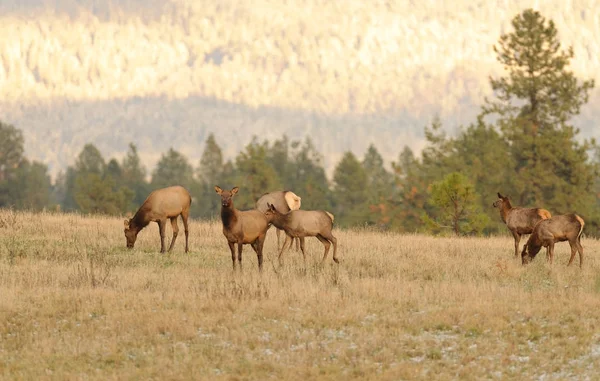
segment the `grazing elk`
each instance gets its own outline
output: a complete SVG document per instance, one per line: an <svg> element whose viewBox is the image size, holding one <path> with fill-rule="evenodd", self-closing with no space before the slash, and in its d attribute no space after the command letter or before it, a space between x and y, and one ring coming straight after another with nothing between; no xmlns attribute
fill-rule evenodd
<svg viewBox="0 0 600 381"><path fill-rule="evenodd" d="M233 269L236 270L235 244L238 244L238 254L237 259L241 269L242 261L242 252L244 244L250 244L257 254L259 271L262 271L263 259L263 247L267 231L270 226L266 216L261 212L255 209L254 210L240 211L235 208L233 202L233 196L238 192L239 188L235 187L230 191L222 190L219 186L215 186L215 192L221 196L221 216L223 227L223 233L227 240L231 253L233 264Z"/></svg>
<svg viewBox="0 0 600 381"><path fill-rule="evenodd" d="M269 209L268 204L274 205L277 210L283 213L287 213L291 210L298 210L301 206L301 198L291 191L274 191L276 192L265 193L257 200L255 208L263 213L264 213ZM278 251L280 248L280 235L281 229L276 228L277 244ZM299 250L299 240L296 240L296 249ZM304 238L300 238L301 241Z"/></svg>
<svg viewBox="0 0 600 381"><path fill-rule="evenodd" d="M522 252L522 262L524 265L530 262L535 257L542 247L547 247L548 261L552 263L554 251L554 246L556 242L568 241L571 248L571 255L567 265L570 266L574 259L576 251L579 251L580 265L581 268L583 261L583 248L580 241L581 234L585 224L583 219L579 216L575 214L569 214L555 216L538 222L525 245Z"/></svg>
<svg viewBox="0 0 600 381"><path fill-rule="evenodd" d="M161 242L161 253L165 253L165 230L167 219L170 219L173 231L173 235L170 246L168 250L169 252L173 249L179 230L177 222L177 218L180 214L183 221L185 236L185 253L189 252L188 241L188 219L191 202L191 197L188 191L184 188L180 186L173 186L152 191L132 218L124 221L124 231L128 248L133 248L138 234L146 226L153 221L158 223Z"/></svg>
<svg viewBox="0 0 600 381"><path fill-rule="evenodd" d="M508 197L502 195L498 192L498 199L493 204L493 206L499 209L502 220L507 226L514 238L515 256L517 258L519 251L519 243L522 235L531 233L534 227L539 221L547 219L551 217L551 213L547 210L540 208L530 208L512 207L512 206Z"/></svg>
<svg viewBox="0 0 600 381"><path fill-rule="evenodd" d="M334 217L331 213L322 210L316 211L294 210L284 214L278 211L274 205L269 204L269 208L265 213L268 220L276 227L285 231L286 235L286 239L279 254L279 262L282 263L282 255L286 247L291 247L291 238L302 238L312 236L317 237L323 244L325 249L322 263L324 263L332 242L334 246L333 253L333 259L336 263L340 263L337 257L337 239L332 234L332 230ZM306 263L306 258L304 240L300 239L301 250Z"/></svg>

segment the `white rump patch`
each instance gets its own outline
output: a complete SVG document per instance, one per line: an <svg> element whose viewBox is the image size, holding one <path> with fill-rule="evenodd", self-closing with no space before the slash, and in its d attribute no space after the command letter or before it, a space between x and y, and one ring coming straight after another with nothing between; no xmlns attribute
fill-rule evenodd
<svg viewBox="0 0 600 381"><path fill-rule="evenodd" d="M301 197L297 196L297 195L290 191L289 191L285 193L284 197L288 206L291 210L296 210L300 209L301 205Z"/></svg>

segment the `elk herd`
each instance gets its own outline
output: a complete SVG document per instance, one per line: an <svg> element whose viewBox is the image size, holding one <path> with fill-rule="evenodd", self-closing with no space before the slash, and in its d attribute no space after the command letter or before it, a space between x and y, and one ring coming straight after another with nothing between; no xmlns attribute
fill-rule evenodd
<svg viewBox="0 0 600 381"><path fill-rule="evenodd" d="M324 246L324 253L321 263L325 261L333 243L333 260L338 264L337 247L337 239L332 233L334 217L330 212L322 210L300 210L301 198L290 191L278 191L266 193L257 200L254 209L241 211L235 208L233 199L240 189L237 187L227 191L215 185L215 190L221 199L221 217L223 232L230 250L234 270L242 264L243 245L249 244L256 253L259 271L263 266L263 247L268 229L273 225L276 229L280 264L284 263L282 256L285 250L290 248L295 239L302 253L306 265L305 237L316 237ZM585 223L581 217L575 214L569 214L552 216L547 209L513 207L509 198L498 193L498 199L493 203L493 207L498 208L502 220L514 237L514 249L515 257L519 256L519 245L522 235L530 235L521 252L521 258L524 265L533 260L542 247L546 248L547 261L552 264L555 243L568 241L571 248L571 254L568 265L572 263L577 251L579 255L580 268L583 264L583 250L580 240ZM173 234L168 251L172 250L179 231L177 217L182 217L185 235L185 252L189 252L188 238L189 234L188 223L189 212L192 199L188 191L180 186L172 186L152 191L133 217L124 221L124 231L128 248L133 248L139 232L151 222L158 223L161 243L161 253L165 253L165 230L168 218L171 222ZM280 231L285 232L285 240L280 248Z"/></svg>

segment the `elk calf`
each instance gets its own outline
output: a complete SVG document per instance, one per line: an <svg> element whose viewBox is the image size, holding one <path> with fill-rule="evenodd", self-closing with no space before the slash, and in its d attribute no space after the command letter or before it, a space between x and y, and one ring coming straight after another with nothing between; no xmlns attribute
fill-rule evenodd
<svg viewBox="0 0 600 381"><path fill-rule="evenodd" d="M241 269L243 244L250 244L253 249L257 254L259 270L262 271L263 259L263 246L267 231L270 225L265 215L257 210L240 211L236 209L233 203L233 196L238 192L239 188L235 187L230 191L222 190L219 186L215 186L215 192L221 196L221 216L223 227L223 233L227 240L231 253L234 271L236 267L235 244L239 245L237 259Z"/></svg>
<svg viewBox="0 0 600 381"><path fill-rule="evenodd" d="M291 191L276 191L264 194L257 200L255 208L263 213L264 213L269 209L268 205L271 204L275 206L280 213L286 213L292 210L298 210L301 206L301 198ZM276 228L277 244L278 251L280 247L280 235L281 229ZM298 250L298 246L299 242L296 239L296 249Z"/></svg>
<svg viewBox="0 0 600 381"><path fill-rule="evenodd" d="M138 233L151 222L157 222L161 240L161 253L165 253L165 230L167 218L171 220L173 235L168 251L171 251L175 243L178 232L177 218L180 214L183 221L185 236L185 253L189 252L188 241L188 219L191 202L191 197L188 191L184 188L180 186L173 186L152 191L150 194L132 218L124 221L124 231L128 248L133 248L137 237Z"/></svg>
<svg viewBox="0 0 600 381"><path fill-rule="evenodd" d="M583 219L579 216L575 214L569 214L567 215L559 215L540 221L535 227L523 249L522 254L522 261L523 265L527 264L535 257L542 247L546 247L548 251L548 261L552 263L554 251L554 244L557 242L568 241L571 248L571 255L567 265L570 266L574 259L576 251L579 251L580 267L582 267L583 261L583 248L580 241L580 237L585 224Z"/></svg>
<svg viewBox="0 0 600 381"><path fill-rule="evenodd" d="M535 226L539 221L547 219L551 217L550 211L540 208L528 208L512 207L512 206L508 197L503 196L498 192L498 199L493 203L493 207L499 208L501 219L507 226L514 238L515 257L518 257L519 247L519 243L522 235L527 234L531 234Z"/></svg>
<svg viewBox="0 0 600 381"><path fill-rule="evenodd" d="M276 227L285 231L286 235L286 239L279 254L279 260L282 264L282 255L286 246L291 247L291 238L300 238L301 251L306 262L305 246L303 238L310 236L317 237L323 244L325 249L322 264L326 258L332 242L334 246L333 255L333 259L336 263L340 263L337 257L337 239L332 234L332 230L334 217L331 213L324 211L315 211L293 210L285 214L278 211L276 207L269 203L269 208L265 213L268 220Z"/></svg>

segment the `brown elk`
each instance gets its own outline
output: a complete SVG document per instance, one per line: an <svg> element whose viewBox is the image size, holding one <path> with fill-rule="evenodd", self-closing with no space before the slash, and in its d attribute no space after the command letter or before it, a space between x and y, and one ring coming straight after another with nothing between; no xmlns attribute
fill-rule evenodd
<svg viewBox="0 0 600 381"><path fill-rule="evenodd" d="M522 263L527 264L535 257L542 247L547 247L548 262L552 263L554 251L554 246L556 242L568 241L571 248L571 255L568 263L568 267L573 262L576 252L579 251L580 265L581 268L583 261L583 248L580 241L581 234L585 224L584 220L579 216L575 214L569 214L555 216L538 222L525 245L522 252Z"/></svg>
<svg viewBox="0 0 600 381"><path fill-rule="evenodd" d="M188 191L184 188L180 186L173 186L152 191L132 218L124 220L124 231L128 248L133 248L137 237L138 233L151 222L158 222L161 244L161 253L165 253L165 231L167 219L170 219L173 232L173 236L168 250L169 252L173 249L179 230L177 223L177 217L181 215L183 221L185 236L185 253L189 252L188 239L189 232L188 227L188 219L191 202L191 197Z"/></svg>
<svg viewBox="0 0 600 381"><path fill-rule="evenodd" d="M286 239L279 253L279 262L282 263L282 255L286 247L291 247L291 240L293 237L298 238L313 236L323 243L325 249L322 263L324 263L332 242L334 246L333 253L333 259L336 263L340 263L337 257L337 239L332 234L332 230L334 217L331 213L321 210L316 211L294 210L284 214L278 211L274 205L269 204L269 208L265 213L268 220L276 227L285 231L286 235ZM301 250L306 263L306 258L304 240L300 239Z"/></svg>
<svg viewBox="0 0 600 381"><path fill-rule="evenodd" d="M235 244L239 245L237 259L241 269L242 261L242 252L244 244L250 244L253 249L257 254L259 270L262 271L263 259L263 247L267 231L270 226L266 216L261 212L255 209L253 210L241 211L236 209L233 203L233 196L238 192L239 188L235 187L230 191L223 190L219 186L215 186L215 192L221 196L221 216L223 227L223 233L227 240L231 253L233 264L233 269L236 270Z"/></svg>
<svg viewBox="0 0 600 381"><path fill-rule="evenodd" d="M289 191L277 191L263 194L257 201L255 208L263 213L264 213L269 209L268 204L274 205L279 212L286 213L292 210L298 210L301 206L301 197L297 196L294 192L287 190ZM280 235L281 229L276 228L277 244L278 251L280 248ZM299 240L296 240L296 249L299 250ZM300 238L301 241L304 238Z"/></svg>
<svg viewBox="0 0 600 381"><path fill-rule="evenodd" d="M530 208L512 207L508 196L503 196L498 192L498 199L493 204L494 207L499 208L501 218L508 228L514 237L515 257L517 257L519 253L519 245L522 234L531 234L535 225L540 221L550 218L551 214L548 210L540 208Z"/></svg>

